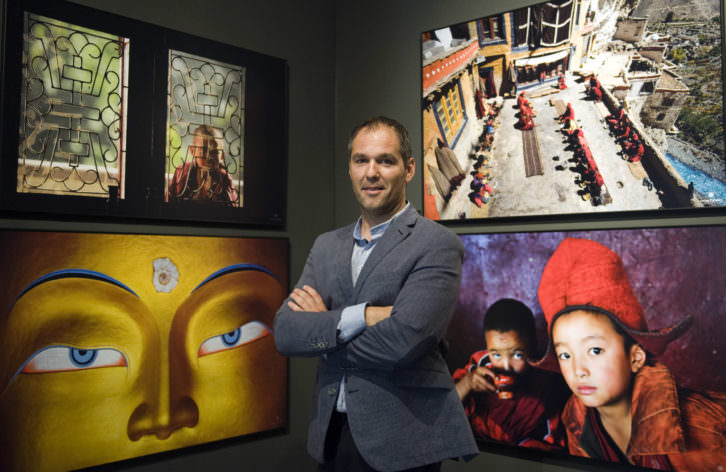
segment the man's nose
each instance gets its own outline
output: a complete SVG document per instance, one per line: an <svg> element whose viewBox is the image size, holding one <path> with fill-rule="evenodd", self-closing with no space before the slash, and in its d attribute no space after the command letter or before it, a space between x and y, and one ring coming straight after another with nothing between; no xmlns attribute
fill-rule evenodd
<svg viewBox="0 0 726 472"><path fill-rule="evenodd" d="M371 160L367 165L365 171L365 176L370 179L374 179L379 177L379 173L378 164L373 160Z"/></svg>

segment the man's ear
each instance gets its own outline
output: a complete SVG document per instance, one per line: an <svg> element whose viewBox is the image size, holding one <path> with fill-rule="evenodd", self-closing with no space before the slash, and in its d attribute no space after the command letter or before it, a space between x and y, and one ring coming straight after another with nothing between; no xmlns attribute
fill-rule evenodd
<svg viewBox="0 0 726 472"><path fill-rule="evenodd" d="M409 157L405 167L406 167L406 177L405 179L406 183L410 182L412 179L415 173L415 160L413 157Z"/></svg>
<svg viewBox="0 0 726 472"><path fill-rule="evenodd" d="M645 363L647 359L647 355L643 348L638 344L633 344L630 349L630 361L631 369L633 373L637 373L641 369Z"/></svg>

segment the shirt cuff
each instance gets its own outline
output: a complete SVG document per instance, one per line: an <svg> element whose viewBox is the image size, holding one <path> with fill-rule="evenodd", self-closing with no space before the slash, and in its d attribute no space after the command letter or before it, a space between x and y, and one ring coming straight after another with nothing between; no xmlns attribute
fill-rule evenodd
<svg viewBox="0 0 726 472"><path fill-rule="evenodd" d="M366 328L365 314L366 302L360 304L346 307L342 310L341 317L337 326L339 342L340 341L344 343L351 340Z"/></svg>

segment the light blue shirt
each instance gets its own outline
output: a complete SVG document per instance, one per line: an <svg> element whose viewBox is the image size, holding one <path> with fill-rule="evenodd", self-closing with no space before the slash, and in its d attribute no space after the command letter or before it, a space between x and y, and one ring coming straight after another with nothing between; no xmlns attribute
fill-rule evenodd
<svg viewBox="0 0 726 472"><path fill-rule="evenodd" d="M410 206L408 202L406 206L385 222L370 228L371 240L366 240L361 233L362 218L358 218L353 234L354 244L351 259L351 272L353 284L355 287L359 275L365 263L372 252L376 244L381 238L392 222ZM339 340L344 343L349 341L359 334L366 328L365 314L366 302L343 308L340 320L337 327ZM341 380L336 406L336 410L340 412L346 412L344 388L345 388L345 375Z"/></svg>

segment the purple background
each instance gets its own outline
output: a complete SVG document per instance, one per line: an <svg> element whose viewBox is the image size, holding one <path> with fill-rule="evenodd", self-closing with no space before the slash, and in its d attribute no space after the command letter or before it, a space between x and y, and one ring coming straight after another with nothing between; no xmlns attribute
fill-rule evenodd
<svg viewBox="0 0 726 472"><path fill-rule="evenodd" d="M537 323L540 351L546 346L546 331L544 318L537 297L539 279L546 263L560 242L566 237L587 238L604 244L622 257L630 282L645 312L650 330L672 325L689 312L696 319L688 331L669 345L665 353L658 359L670 367L680 385L699 390L715 390L726 392L726 365L722 356L726 351L726 328L724 324L726 279L723 268L726 263L726 226L652 229L461 235L466 250L460 295L448 333L451 348L448 357L450 370L464 366L471 353L484 347L482 321L487 308L498 299L506 297L519 299L532 309Z"/></svg>

